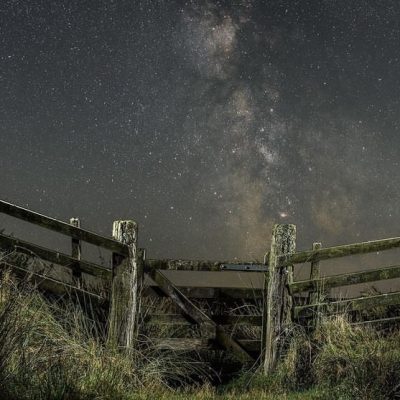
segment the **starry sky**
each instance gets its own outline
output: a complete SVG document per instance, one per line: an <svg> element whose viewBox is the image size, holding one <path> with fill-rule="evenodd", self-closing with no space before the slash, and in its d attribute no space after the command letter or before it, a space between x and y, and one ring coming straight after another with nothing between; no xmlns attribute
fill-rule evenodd
<svg viewBox="0 0 400 400"><path fill-rule="evenodd" d="M164 0L4 0L0 1L0 198L64 220L79 216L84 227L110 236L113 219L135 219L140 225L140 244L154 257L261 259L268 246L273 223L296 223L298 230L298 248L309 248L317 239L328 245L399 236L400 84L400 3L396 0L284 0L186 1ZM8 232L16 227L7 221Z"/></svg>

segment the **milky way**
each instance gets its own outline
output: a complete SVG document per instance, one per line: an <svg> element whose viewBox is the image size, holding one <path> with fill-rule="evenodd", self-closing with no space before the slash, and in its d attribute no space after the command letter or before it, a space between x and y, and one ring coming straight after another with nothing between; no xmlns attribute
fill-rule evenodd
<svg viewBox="0 0 400 400"><path fill-rule="evenodd" d="M0 5L0 188L0 198L61 218L81 216L83 226L109 235L113 219L132 218L139 222L141 244L152 256L203 258L261 258L268 245L272 224L289 222L298 225L298 246L303 248L320 239L326 245L398 235L400 181L397 174L400 152L399 119L400 79L400 4L396 1L283 1L93 1L2 1Z"/></svg>

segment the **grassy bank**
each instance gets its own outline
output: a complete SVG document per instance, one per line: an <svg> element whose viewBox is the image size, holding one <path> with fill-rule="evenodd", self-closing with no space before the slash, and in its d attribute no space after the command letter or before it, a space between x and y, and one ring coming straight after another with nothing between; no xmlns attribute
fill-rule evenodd
<svg viewBox="0 0 400 400"><path fill-rule="evenodd" d="M161 352L148 341L143 341L129 358L107 347L102 325L98 323L88 304L84 306L67 301L46 299L26 282L17 281L8 273L4 273L0 281L0 399L123 399L236 399L376 399L397 398L400 381L400 332L395 330L381 334L370 327L352 325L342 316L323 321L319 329L311 335L307 335L300 329L293 330L291 343L276 372L267 378L256 372L244 372L229 384L222 387L212 387L208 381L213 375L203 363L189 355Z"/></svg>

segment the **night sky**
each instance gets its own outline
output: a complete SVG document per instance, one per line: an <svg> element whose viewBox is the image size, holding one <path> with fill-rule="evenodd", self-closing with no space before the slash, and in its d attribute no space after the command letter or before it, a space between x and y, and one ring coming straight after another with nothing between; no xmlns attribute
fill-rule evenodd
<svg viewBox="0 0 400 400"><path fill-rule="evenodd" d="M84 227L110 236L113 219L135 219L140 225L140 245L147 248L152 257L229 258L260 259L268 247L273 223L295 223L298 228L298 248L309 248L316 239L328 245L399 236L400 86L400 4L398 0L233 1L45 0L4 0L0 1L0 198L64 220L78 215Z"/></svg>

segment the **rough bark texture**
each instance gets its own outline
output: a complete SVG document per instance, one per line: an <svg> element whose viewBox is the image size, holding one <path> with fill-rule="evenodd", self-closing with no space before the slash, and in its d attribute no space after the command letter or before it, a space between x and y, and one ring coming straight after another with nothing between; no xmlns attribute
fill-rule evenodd
<svg viewBox="0 0 400 400"><path fill-rule="evenodd" d="M280 267L279 261L282 256L287 257L295 251L296 225L275 225L273 231L270 254L269 252L269 270L266 275L265 284L266 292L264 306L262 341L263 369L265 374L269 373L275 366L278 358L284 346L287 334L291 327L292 321L292 299L287 286L292 283L293 277L293 270L291 266L284 267Z"/></svg>
<svg viewBox="0 0 400 400"><path fill-rule="evenodd" d="M113 274L108 338L109 344L113 346L128 349L133 348L138 332L138 325L140 309L140 294L143 277L142 271L138 269L142 263L138 263L137 250L137 239L138 231L137 224L133 221L115 221L113 227L113 238L128 246L129 254L126 258L116 253L113 254Z"/></svg>

